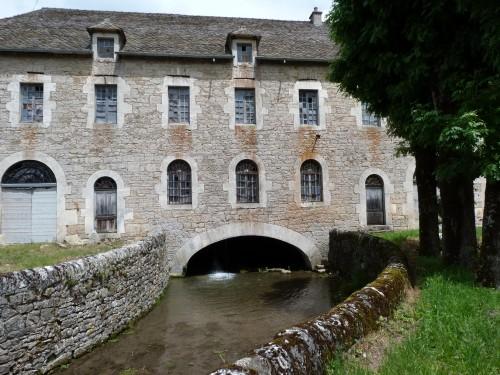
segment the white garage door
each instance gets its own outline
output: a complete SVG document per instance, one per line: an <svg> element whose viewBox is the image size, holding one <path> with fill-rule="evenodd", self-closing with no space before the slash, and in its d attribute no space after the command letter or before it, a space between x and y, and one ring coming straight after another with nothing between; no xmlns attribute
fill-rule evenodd
<svg viewBox="0 0 500 375"><path fill-rule="evenodd" d="M14 189L8 189L4 188L2 191L2 232L7 243L51 242L56 240L56 223L57 217L56 212L56 188Z"/></svg>

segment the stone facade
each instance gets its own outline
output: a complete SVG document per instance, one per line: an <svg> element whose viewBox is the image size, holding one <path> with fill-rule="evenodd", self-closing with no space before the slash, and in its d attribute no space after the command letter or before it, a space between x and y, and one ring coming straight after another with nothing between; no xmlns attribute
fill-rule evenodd
<svg viewBox="0 0 500 375"><path fill-rule="evenodd" d="M187 58L120 55L109 61L92 57L92 53L67 54L45 53L0 53L0 177L14 162L25 159L41 161L57 173L57 240L62 241L69 236L85 239L94 234L92 185L98 177L109 176L117 182L117 232L111 236L138 240L159 225L167 230L170 255L178 259L186 259L186 253L176 254L183 248L196 248L196 238L227 238L242 232L257 235L273 232L280 238L289 230L312 250L312 266L328 255L328 231L333 227L342 230L366 229L366 196L364 182L369 174L378 174L384 181L385 219L388 228L403 229L416 225L412 182L415 163L411 157L395 157L396 141L387 135L384 127L361 126L361 103L342 94L337 85L327 81L328 62L315 59L258 59L270 36L263 36L259 46L259 37L239 35L237 40L249 37L254 48L253 66L239 66L231 58ZM174 159L183 159L191 165L193 184L193 204L176 207L168 206L166 167ZM245 158L251 159L259 165L260 199L259 204L238 204L235 200L234 164ZM19 123L19 86L20 82L39 82L45 84L44 122L40 124ZM323 202L300 202L300 165L307 159L317 159L323 170ZM118 88L116 125L94 123L95 101L93 84L114 83ZM168 85L184 85L190 88L190 124L172 124L168 122ZM234 109L234 87L255 88L256 126L235 124ZM318 90L319 114L318 125L299 125L299 89ZM296 22L296 26L325 37L324 27ZM269 224L275 229L258 231L265 226L253 224ZM278 43L272 48L294 48ZM182 272L183 263L176 266L176 272Z"/></svg>
<svg viewBox="0 0 500 375"><path fill-rule="evenodd" d="M0 374L31 374L44 373L65 362L84 353L126 327L129 322L139 317L150 309L166 287L169 276L169 265L164 234L160 233L138 243L105 253L52 266L0 275Z"/></svg>

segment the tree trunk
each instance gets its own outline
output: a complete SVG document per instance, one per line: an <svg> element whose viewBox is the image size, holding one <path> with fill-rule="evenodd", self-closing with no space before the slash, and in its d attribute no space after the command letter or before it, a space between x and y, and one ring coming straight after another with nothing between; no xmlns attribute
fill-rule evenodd
<svg viewBox="0 0 500 375"><path fill-rule="evenodd" d="M482 235L482 243L480 255L480 265L478 273L478 279L484 286L500 288L500 181L495 181L488 179L486 184L485 201Z"/></svg>
<svg viewBox="0 0 500 375"><path fill-rule="evenodd" d="M423 255L438 256L440 252L439 225L438 217L437 188L437 184L435 176L436 160L436 156L433 150L418 149L415 153L416 165L416 174L418 193L419 223L419 239L420 237L419 253Z"/></svg>
<svg viewBox="0 0 500 375"><path fill-rule="evenodd" d="M443 258L447 264L459 264L470 269L474 269L477 249L477 242L475 228L474 195L473 190L473 182L472 178L462 177L440 182L440 190L443 213L442 222L443 244Z"/></svg>

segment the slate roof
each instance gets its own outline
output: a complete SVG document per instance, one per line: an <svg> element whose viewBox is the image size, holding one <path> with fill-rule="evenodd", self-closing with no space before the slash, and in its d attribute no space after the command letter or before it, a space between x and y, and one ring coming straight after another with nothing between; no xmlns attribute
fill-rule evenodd
<svg viewBox="0 0 500 375"><path fill-rule="evenodd" d="M336 48L330 40L326 25L314 26L308 21L289 21L243 18L213 17L167 14L77 10L50 8L43 8L39 10L0 20L0 52L13 51L27 51L36 52L51 51L55 53L90 53L90 38L87 28L101 24L105 22L123 30L127 41L120 54L143 55L201 57L231 57L226 45L228 34L243 29L261 37L257 55L262 58L315 61L330 60L335 56Z"/></svg>

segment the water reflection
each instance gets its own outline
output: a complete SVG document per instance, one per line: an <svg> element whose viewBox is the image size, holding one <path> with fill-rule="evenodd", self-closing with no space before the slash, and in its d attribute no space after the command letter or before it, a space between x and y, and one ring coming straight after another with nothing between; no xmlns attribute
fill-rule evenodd
<svg viewBox="0 0 500 375"><path fill-rule="evenodd" d="M159 304L130 330L85 356L74 361L68 369L58 372L62 374L118 374L125 369L132 368L137 370L137 374L204 374L227 362L236 360L254 347L271 339L276 332L326 311L342 297L331 278L308 272L297 272L291 274L269 273L248 273L244 274L222 273L171 280L164 297Z"/></svg>

